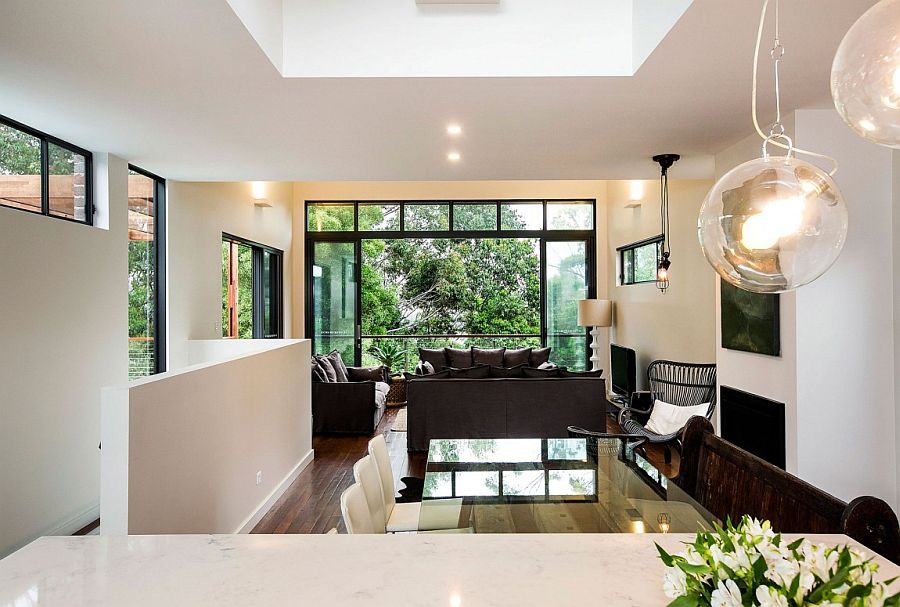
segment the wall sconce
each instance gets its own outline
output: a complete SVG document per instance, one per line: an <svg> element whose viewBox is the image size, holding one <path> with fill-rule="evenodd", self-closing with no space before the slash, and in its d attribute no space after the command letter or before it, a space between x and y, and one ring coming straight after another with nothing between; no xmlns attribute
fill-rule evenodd
<svg viewBox="0 0 900 607"><path fill-rule="evenodd" d="M668 533L670 529L671 523L671 519L668 513L663 512L658 515L657 519L659 524L660 531L663 533Z"/></svg>
<svg viewBox="0 0 900 607"><path fill-rule="evenodd" d="M252 190L252 201L255 206L261 208L272 207L272 205L266 198L266 186L265 182L252 182L251 188Z"/></svg>
<svg viewBox="0 0 900 607"><path fill-rule="evenodd" d="M640 208L645 194L645 185L643 181L639 180L631 180L629 187L629 201L626 203L625 208Z"/></svg>

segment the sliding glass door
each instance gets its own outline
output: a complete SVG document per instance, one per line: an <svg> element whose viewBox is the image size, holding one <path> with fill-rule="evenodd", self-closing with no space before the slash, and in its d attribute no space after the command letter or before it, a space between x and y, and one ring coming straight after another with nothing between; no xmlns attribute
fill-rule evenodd
<svg viewBox="0 0 900 607"><path fill-rule="evenodd" d="M546 304L545 308L546 344L552 348L552 361L561 366L565 366L572 370L584 370L586 366L587 343L585 329L577 325L577 302L588 297L590 289L589 274L588 243L582 239L578 241L548 241L545 246Z"/></svg>
<svg viewBox="0 0 900 607"><path fill-rule="evenodd" d="M358 359L358 267L357 263L358 243L351 241L332 242L322 241L312 243L311 271L308 275L311 306L311 323L315 352L324 354L337 349L348 364Z"/></svg>

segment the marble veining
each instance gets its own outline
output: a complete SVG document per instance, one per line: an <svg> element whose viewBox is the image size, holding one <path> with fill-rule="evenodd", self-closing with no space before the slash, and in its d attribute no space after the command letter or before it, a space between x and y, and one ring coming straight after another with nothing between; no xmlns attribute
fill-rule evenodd
<svg viewBox="0 0 900 607"><path fill-rule="evenodd" d="M662 565L655 553L654 540L672 551L693 537L688 534L656 535L622 534L524 534L516 535L409 535L387 536L307 535L222 535L45 537L0 561L0 606L179 606L204 607L302 605L442 606L453 607L524 605L646 607L668 604L661 590ZM881 559L881 577L888 578L900 574L899 568ZM848 541L845 536L806 536L813 540L836 544Z"/></svg>

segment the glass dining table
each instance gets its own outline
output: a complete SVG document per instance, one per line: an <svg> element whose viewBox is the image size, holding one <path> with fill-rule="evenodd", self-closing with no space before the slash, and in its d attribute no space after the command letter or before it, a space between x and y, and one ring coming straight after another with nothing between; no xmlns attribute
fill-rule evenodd
<svg viewBox="0 0 900 607"><path fill-rule="evenodd" d="M617 438L555 438L551 439L438 439L430 440L418 532L525 533L671 533L711 530L718 520L658 470L627 442Z"/></svg>

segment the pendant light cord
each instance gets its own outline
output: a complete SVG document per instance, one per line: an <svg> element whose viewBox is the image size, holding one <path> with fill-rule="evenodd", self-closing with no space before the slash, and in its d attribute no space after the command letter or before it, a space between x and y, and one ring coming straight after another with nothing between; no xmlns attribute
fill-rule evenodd
<svg viewBox="0 0 900 607"><path fill-rule="evenodd" d="M669 238L669 232L670 228L669 223L668 198L668 182L667 169L663 168L660 179L661 203L660 209L661 215L661 227L663 234L662 248L661 253L671 253Z"/></svg>
<svg viewBox="0 0 900 607"><path fill-rule="evenodd" d="M778 69L784 50L779 38L779 0L775 0L776 4L775 33L775 44L772 50L772 57L775 62L775 80L776 120L767 136L760 126L758 119L758 108L757 99L759 54L770 0L764 0L760 18L756 40L753 64L752 93L752 119L756 131L763 140L777 147L800 154L829 161L833 166L829 174L833 176L838 171L838 161L830 156L794 147L777 140L777 137L784 136L784 128L781 122L780 86Z"/></svg>

